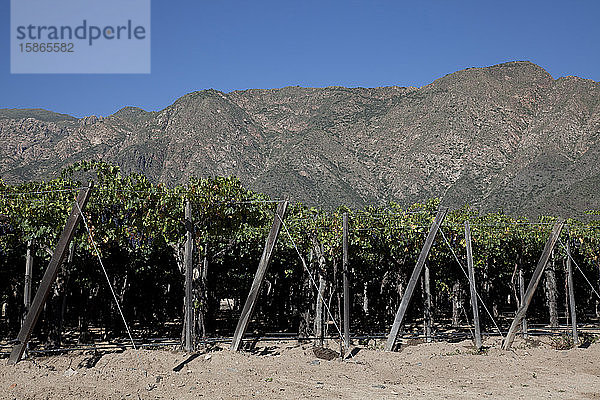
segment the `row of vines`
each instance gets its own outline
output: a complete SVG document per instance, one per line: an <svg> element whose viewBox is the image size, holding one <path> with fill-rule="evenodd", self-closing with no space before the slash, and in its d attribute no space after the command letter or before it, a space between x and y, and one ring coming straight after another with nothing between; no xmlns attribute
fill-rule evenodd
<svg viewBox="0 0 600 400"><path fill-rule="evenodd" d="M85 212L91 232L123 310L138 336L179 336L184 293L181 260L185 232L184 207L187 200L193 208L195 279L202 280L202 293L193 304L205 314L199 334L210 336L230 336L235 326L235 318L251 284L277 204L265 195L246 190L235 178L192 179L187 185L173 187L152 183L142 175L121 173L120 168L99 162L80 162L63 171L59 179L13 185L0 183L0 339L8 340L16 336L23 316L23 279L27 243L31 240L34 257L33 288L35 292L77 194L87 181L94 180L94 189ZM351 271L352 331L356 333L387 332L438 206L437 199L403 209L398 204L354 210L343 208L328 211L291 202L251 330L314 334L316 283L320 283L333 317L338 319L338 305L341 292L342 214L349 213L349 263ZM468 283L452 251L465 266L464 220L471 221L475 270L479 293L495 318L515 311L517 302L516 271L520 269L529 280L555 219L548 216L533 222L499 213L481 215L467 207L449 212L429 256L435 322L450 321L457 294L468 309ZM36 331L36 337L49 344L106 339L123 335L123 328L86 228L77 230L69 259L64 264ZM579 321L585 322L597 317L598 302L593 290L600 291L600 222L568 220L569 232L563 232L545 279L562 318L565 314L565 244L569 243L576 264L575 283ZM528 316L540 322L548 322L548 290L538 290ZM415 321L423 316L422 300L414 298L406 320ZM485 328L491 330L490 319L482 315ZM306 270L300 258L306 259ZM308 271L316 278L310 281Z"/></svg>

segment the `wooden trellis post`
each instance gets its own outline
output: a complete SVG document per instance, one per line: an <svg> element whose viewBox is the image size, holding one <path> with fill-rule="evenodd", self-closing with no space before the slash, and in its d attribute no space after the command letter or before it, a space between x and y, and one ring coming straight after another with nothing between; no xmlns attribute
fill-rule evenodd
<svg viewBox="0 0 600 400"><path fill-rule="evenodd" d="M343 303L344 319L343 324L345 349L348 349L350 345L350 294L349 282L348 259L348 214L344 212L343 217Z"/></svg>
<svg viewBox="0 0 600 400"><path fill-rule="evenodd" d="M577 328L576 307L574 291L574 287L572 269L571 259L570 244L570 238L568 234L568 226L567 229L567 233L566 254L567 278L568 289L569 299L569 304L571 317L573 344L577 346L579 342Z"/></svg>
<svg viewBox="0 0 600 400"><path fill-rule="evenodd" d="M33 240L28 240L27 244L26 257L26 264L24 280L23 302L24 306L24 314L23 318L25 318L30 308L31 304L31 293L32 279L33 261L32 250L33 244Z"/></svg>
<svg viewBox="0 0 600 400"><path fill-rule="evenodd" d="M50 261L25 319L17 337L17 343L13 348L9 358L9 364L16 364L21 358L45 303L64 259L76 228L81 220L81 215L79 211L84 209L89 199L92 187L92 182L87 187L82 189L79 193L76 202L73 206L71 213L66 223Z"/></svg>
<svg viewBox="0 0 600 400"><path fill-rule="evenodd" d="M424 267L423 279L424 301L424 328L425 342L429 344L432 340L432 305L430 285L430 275L429 262L426 260Z"/></svg>
<svg viewBox="0 0 600 400"><path fill-rule="evenodd" d="M560 217L555 224L548 240L547 241L541 257L529 283L524 297L521 302L520 306L510 327L506 338L502 346L503 350L508 350L511 346L517 331L518 327L525 315L538 285L545 267L549 259L551 253L560 234L564 224L564 220Z"/></svg>
<svg viewBox="0 0 600 400"><path fill-rule="evenodd" d="M194 349L194 326L193 299L193 292L192 288L193 278L193 234L192 236L193 227L191 207L189 200L185 204L185 215L186 237L184 252L185 280L185 350L191 353Z"/></svg>
<svg viewBox="0 0 600 400"><path fill-rule="evenodd" d="M482 343L480 326L478 304L476 289L471 240L471 236L470 225L468 221L465 221L465 231L466 249L468 272L470 290L471 302L473 313L475 343L475 345L478 350L482 347Z"/></svg>
<svg viewBox="0 0 600 400"><path fill-rule="evenodd" d="M388 337L385 348L386 351L392 351L396 341L398 332L411 299L416 285L436 235L447 213L447 208L440 208L431 226L424 245L421 251L417 262L411 276L396 314L395 319Z"/></svg>
<svg viewBox="0 0 600 400"><path fill-rule="evenodd" d="M520 303L521 305L523 301L525 296L525 286L523 273L522 269L519 268L519 291ZM523 338L527 338L527 333L528 327L527 318L523 316L522 325L522 332Z"/></svg>
<svg viewBox="0 0 600 400"><path fill-rule="evenodd" d="M243 308L235 331L230 349L233 351L239 351L242 339L246 331L251 316L254 310L259 292L263 282L283 221L288 205L287 201L279 202L272 227L267 238L261 259L246 301Z"/></svg>
<svg viewBox="0 0 600 400"><path fill-rule="evenodd" d="M202 269L200 273L200 283L199 296L201 305L197 313L198 319L197 325L201 331L202 338L206 338L206 324L208 297L208 283L207 285L209 263L208 261L207 248L206 252L203 258L202 263Z"/></svg>
<svg viewBox="0 0 600 400"><path fill-rule="evenodd" d="M325 324L323 312L326 302L325 298L326 286L326 282L320 265L319 264L318 281L318 285L315 308L314 331L315 336L314 341L314 345L319 347L323 347L324 342L325 330ZM318 258L322 258L319 255ZM318 262L321 264L321 261Z"/></svg>
<svg viewBox="0 0 600 400"><path fill-rule="evenodd" d="M33 240L28 240L27 242L26 259L23 295L23 303L24 307L23 316L22 322L24 322L31 305L31 297L32 279L33 261L32 250L33 244ZM27 352L28 346L26 346L24 350L24 355Z"/></svg>

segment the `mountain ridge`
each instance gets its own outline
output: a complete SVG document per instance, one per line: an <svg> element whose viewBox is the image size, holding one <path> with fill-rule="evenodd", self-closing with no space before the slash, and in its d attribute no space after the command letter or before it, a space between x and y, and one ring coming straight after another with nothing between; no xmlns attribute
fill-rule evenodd
<svg viewBox="0 0 600 400"><path fill-rule="evenodd" d="M600 85L595 81L574 77L553 78L542 68L525 60L478 68L470 68L449 74L419 88L411 87L347 88L336 86L321 88L289 87L223 92L212 89L188 93L160 111L147 111L129 105L106 117L87 116L78 120L37 111L0 109L0 177L9 182L50 177L69 163L82 159L100 159L167 183L183 183L191 176L237 175L248 187L278 197L285 195L308 204L332 207L342 204L358 207L394 200L404 204L440 196L444 203L455 208L467 203L483 211L501 210L528 215L551 213L569 215L600 206L597 165L600 155Z"/></svg>

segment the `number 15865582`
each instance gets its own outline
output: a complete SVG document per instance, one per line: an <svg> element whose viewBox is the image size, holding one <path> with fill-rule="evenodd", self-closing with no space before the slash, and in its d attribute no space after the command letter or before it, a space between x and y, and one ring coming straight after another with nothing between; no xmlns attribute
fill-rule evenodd
<svg viewBox="0 0 600 400"><path fill-rule="evenodd" d="M58 53L70 53L74 52L74 43L57 42L39 43L35 42L31 43L20 43L19 46L21 52L32 53L51 53L53 52Z"/></svg>

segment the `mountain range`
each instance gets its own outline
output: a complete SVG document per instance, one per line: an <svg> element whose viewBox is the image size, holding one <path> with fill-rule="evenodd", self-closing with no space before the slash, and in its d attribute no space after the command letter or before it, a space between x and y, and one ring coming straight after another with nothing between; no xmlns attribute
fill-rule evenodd
<svg viewBox="0 0 600 400"><path fill-rule="evenodd" d="M571 76L555 79L542 68L525 60L481 68L470 68L446 75L423 87L344 88L346 87L255 89L225 93L213 89L189 93L161 111L148 111L128 106L109 116L77 118L40 109L0 109L0 178L11 183L55 177L63 167L80 160L103 160L120 166L126 171L141 172L153 180L173 184L184 183L192 176L235 175L252 190L328 208L343 204L353 207L396 201L405 205L438 196L450 208L468 204L483 212L499 211L528 216L555 214L571 216L589 209L600 209L600 83Z"/></svg>

